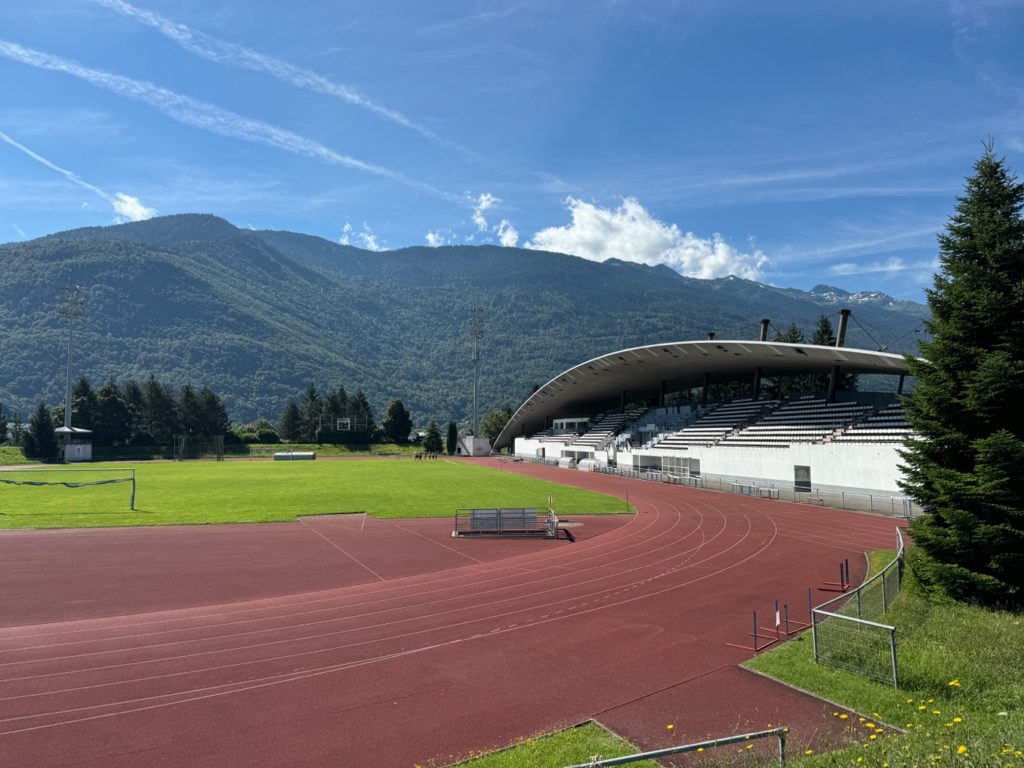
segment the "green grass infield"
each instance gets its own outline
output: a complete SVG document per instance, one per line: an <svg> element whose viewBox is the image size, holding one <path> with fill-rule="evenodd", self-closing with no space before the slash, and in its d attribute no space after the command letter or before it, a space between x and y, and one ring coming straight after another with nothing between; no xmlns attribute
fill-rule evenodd
<svg viewBox="0 0 1024 768"><path fill-rule="evenodd" d="M546 509L549 496L558 515L627 512L627 505L620 499L460 461L416 461L408 459L348 460L328 461L248 462L244 461L118 464L91 464L87 467L36 467L0 472L0 499L0 528L91 527L288 521L304 515L365 512L379 518L446 517L459 508L526 507ZM129 467L136 471L136 511L129 510L131 484L78 485L87 482L125 477ZM12 484L12 480L71 484L43 486Z"/></svg>

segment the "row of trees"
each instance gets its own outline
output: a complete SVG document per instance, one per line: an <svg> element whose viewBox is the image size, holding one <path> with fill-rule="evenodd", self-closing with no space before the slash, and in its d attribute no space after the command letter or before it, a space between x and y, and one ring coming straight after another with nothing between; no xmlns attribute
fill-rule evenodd
<svg viewBox="0 0 1024 768"><path fill-rule="evenodd" d="M72 387L72 426L92 431L92 444L104 447L131 445L163 445L171 443L177 435L216 436L229 434L230 426L227 411L219 397L205 386L197 390L187 383L175 392L169 385L158 381L152 376L141 385L131 379L120 385L112 379L95 389L84 375ZM15 416L12 427L8 429L6 419L0 414L0 444L8 440L22 447L26 457L49 459L58 455L55 426L63 423L64 406L49 407L41 400L24 427L19 416Z"/></svg>
<svg viewBox="0 0 1024 768"><path fill-rule="evenodd" d="M299 402L291 399L278 419L278 434L281 440L288 442L309 443L320 442L322 433L333 433L339 431L337 427L339 420L348 419L350 424L350 432L366 436L366 442L372 442L377 432L373 411L363 391L359 390L350 397L343 386L327 391L322 395L312 382L304 392Z"/></svg>

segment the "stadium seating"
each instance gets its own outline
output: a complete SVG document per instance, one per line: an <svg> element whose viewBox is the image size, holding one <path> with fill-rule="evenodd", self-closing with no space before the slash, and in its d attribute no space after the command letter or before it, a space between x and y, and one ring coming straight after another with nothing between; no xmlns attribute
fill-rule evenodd
<svg viewBox="0 0 1024 768"><path fill-rule="evenodd" d="M902 407L898 404L892 404L878 411L862 421L851 426L833 439L838 442L881 443L901 443L914 432L906 419Z"/></svg>

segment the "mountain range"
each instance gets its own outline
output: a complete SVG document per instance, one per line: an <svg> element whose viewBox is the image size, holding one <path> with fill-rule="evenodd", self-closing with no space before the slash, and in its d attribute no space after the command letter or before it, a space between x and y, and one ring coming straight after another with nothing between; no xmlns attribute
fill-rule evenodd
<svg viewBox="0 0 1024 768"><path fill-rule="evenodd" d="M847 338L848 346L911 352L927 307L874 292L852 293L822 284L808 293L730 277L706 281L682 276L666 266L649 266L613 259L600 263L562 254L487 245L369 251L298 233L241 229L211 214L181 214L132 223L67 231L28 241L0 245L0 401L8 410L27 412L40 397L54 405L63 399L68 322L57 311L63 288L81 286L82 316L73 321L73 375L86 374L96 386L107 378L143 380L152 374L171 384L207 385L223 397L233 419L244 422L261 415L272 419L309 384L365 391L378 416L390 397L400 397L417 423L467 419L472 407L472 313L481 310L480 414L507 404L517 406L533 389L575 363L613 350L645 344L703 338L711 330L721 339L756 338L759 319L770 318L776 330L798 324L809 338L820 314L835 315L841 305L855 310Z"/></svg>

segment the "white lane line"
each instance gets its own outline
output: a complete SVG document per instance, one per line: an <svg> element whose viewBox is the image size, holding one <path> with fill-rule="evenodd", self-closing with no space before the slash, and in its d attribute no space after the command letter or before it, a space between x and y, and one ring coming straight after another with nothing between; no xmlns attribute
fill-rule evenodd
<svg viewBox="0 0 1024 768"><path fill-rule="evenodd" d="M330 545L348 557L354 562L362 567L370 573L380 581L385 582L384 578L371 568L356 558L341 547L318 531L309 526L304 520L300 519L301 524L307 529L321 538Z"/></svg>

